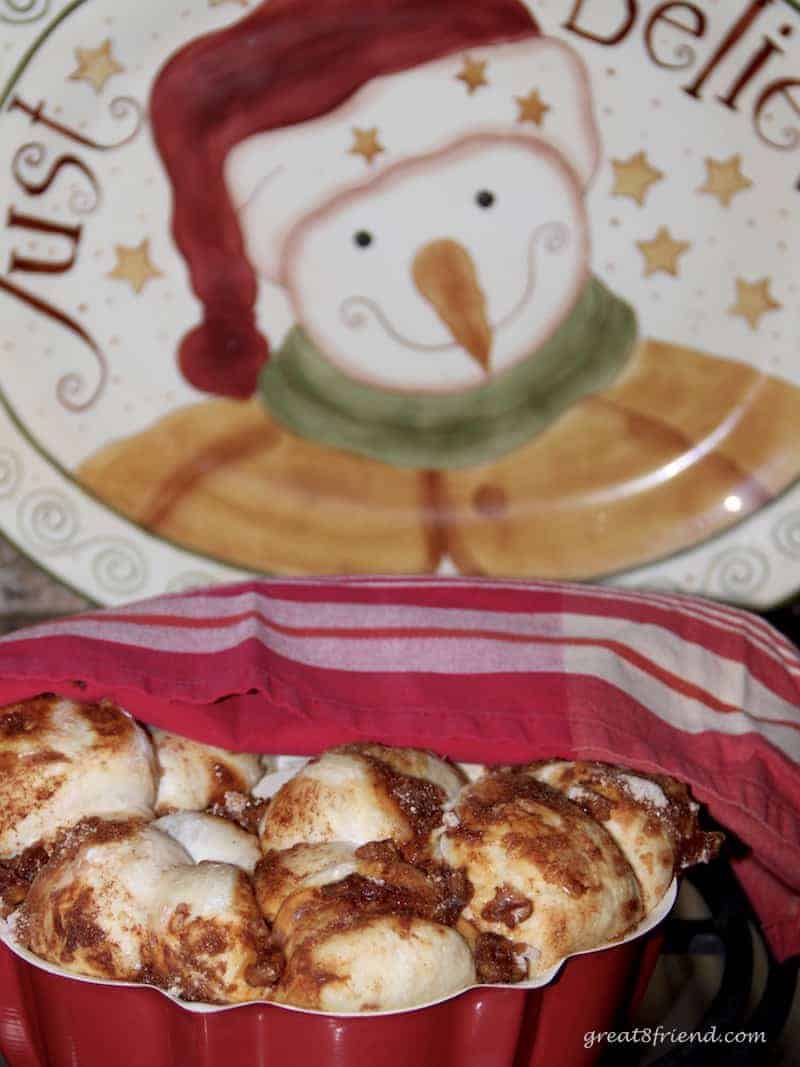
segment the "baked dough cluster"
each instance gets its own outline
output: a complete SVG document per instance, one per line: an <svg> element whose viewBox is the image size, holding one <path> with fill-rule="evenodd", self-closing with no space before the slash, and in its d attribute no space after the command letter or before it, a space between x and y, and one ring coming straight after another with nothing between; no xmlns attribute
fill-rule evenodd
<svg viewBox="0 0 800 1067"><path fill-rule="evenodd" d="M715 855L721 836L699 830L696 805L681 782L601 764L558 760L466 771L432 752L367 743L334 747L287 774L276 774L273 757L230 752L138 724L129 713L109 702L79 703L50 695L0 709L0 909L16 941L43 959L75 974L153 984L185 1000L222 1004L266 1000L329 1012L367 1012L409 1008L441 998L479 982L515 982L542 974L564 956L623 937L661 900L677 871Z"/></svg>

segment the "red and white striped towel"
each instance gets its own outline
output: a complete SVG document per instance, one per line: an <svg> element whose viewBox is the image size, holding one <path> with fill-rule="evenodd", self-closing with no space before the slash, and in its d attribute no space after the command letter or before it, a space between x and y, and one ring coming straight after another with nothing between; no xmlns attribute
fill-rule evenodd
<svg viewBox="0 0 800 1067"><path fill-rule="evenodd" d="M736 867L779 958L800 952L800 654L786 639L753 615L707 602L657 593L636 594L586 586L457 580L355 579L255 581L159 598L122 608L91 612L17 632L0 641L0 703L48 691L86 698L112 697L143 720L225 747L288 753L311 753L331 744L361 738L427 746L464 761L518 761L555 755L620 762L638 769L667 772L688 782L718 820L751 847Z"/></svg>

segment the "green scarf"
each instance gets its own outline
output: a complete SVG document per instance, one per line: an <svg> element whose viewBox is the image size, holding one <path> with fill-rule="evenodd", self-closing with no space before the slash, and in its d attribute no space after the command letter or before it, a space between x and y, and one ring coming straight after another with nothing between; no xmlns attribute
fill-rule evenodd
<svg viewBox="0 0 800 1067"><path fill-rule="evenodd" d="M451 469L487 462L519 446L551 425L567 408L586 395L607 387L625 366L636 338L635 311L593 277L586 285L572 313L549 340L527 358L483 385L464 392L442 395L395 392L354 381L321 355L303 328L295 325L261 374L260 391L264 403L277 420L302 437L405 467Z"/></svg>

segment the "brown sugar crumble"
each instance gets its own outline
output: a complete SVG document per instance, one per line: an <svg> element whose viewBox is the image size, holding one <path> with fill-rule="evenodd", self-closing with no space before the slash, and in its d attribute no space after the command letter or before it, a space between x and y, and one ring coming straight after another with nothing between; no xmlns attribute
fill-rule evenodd
<svg viewBox="0 0 800 1067"><path fill-rule="evenodd" d="M511 887L505 884L497 887L494 898L481 909L481 917L490 922L500 923L512 929L530 917L533 912L533 903L529 898L516 891Z"/></svg>
<svg viewBox="0 0 800 1067"><path fill-rule="evenodd" d="M47 863L49 856L47 850L40 844L35 844L13 859L0 861L0 917L6 917L11 911L25 900L30 886L40 869Z"/></svg>
<svg viewBox="0 0 800 1067"><path fill-rule="evenodd" d="M235 823L247 832L256 833L265 812L269 806L270 800L253 797L238 789L231 789L224 792L220 799L215 799L213 803L205 809L208 814L223 818Z"/></svg>
<svg viewBox="0 0 800 1067"><path fill-rule="evenodd" d="M510 984L524 980L527 976L527 967L522 963L521 955L528 947L523 943L515 943L495 933L485 932L478 935L473 950L478 981L487 983Z"/></svg>

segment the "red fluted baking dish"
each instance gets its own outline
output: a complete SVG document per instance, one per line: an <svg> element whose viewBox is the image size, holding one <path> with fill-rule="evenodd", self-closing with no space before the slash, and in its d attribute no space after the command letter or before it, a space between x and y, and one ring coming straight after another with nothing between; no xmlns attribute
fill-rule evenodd
<svg viewBox="0 0 800 1067"><path fill-rule="evenodd" d="M465 1067L592 1067L602 1050L596 1043L587 1049L584 1034L611 1029L638 1000L652 971L661 941L657 928L638 940L570 959L550 986L528 991L479 988L434 1006L384 1017L342 1018L260 1004L204 1015L188 1013L153 989L108 987L59 977L29 965L0 944L0 1048L12 1067L231 1067Z"/></svg>

